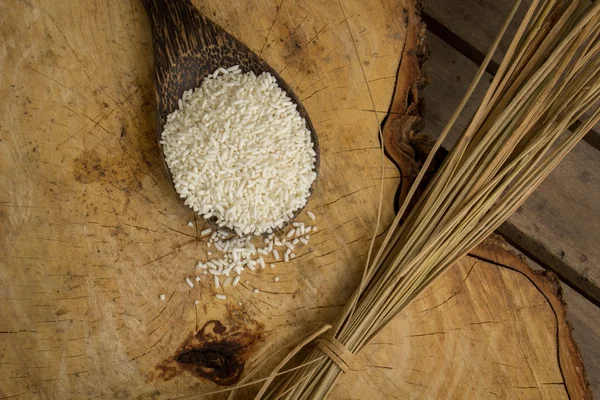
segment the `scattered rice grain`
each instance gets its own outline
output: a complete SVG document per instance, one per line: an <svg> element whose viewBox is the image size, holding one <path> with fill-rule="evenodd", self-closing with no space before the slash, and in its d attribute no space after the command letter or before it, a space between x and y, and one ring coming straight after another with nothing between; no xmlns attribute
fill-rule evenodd
<svg viewBox="0 0 600 400"><path fill-rule="evenodd" d="M190 288L194 288L194 285L192 281L187 277L186 276L185 281Z"/></svg>

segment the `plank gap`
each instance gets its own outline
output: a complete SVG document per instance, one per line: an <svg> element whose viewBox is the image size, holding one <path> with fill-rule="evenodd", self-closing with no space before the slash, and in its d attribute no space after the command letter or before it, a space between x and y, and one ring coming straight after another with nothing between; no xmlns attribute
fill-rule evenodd
<svg viewBox="0 0 600 400"><path fill-rule="evenodd" d="M426 24L429 32L434 35L474 63L479 67L484 62L486 55L455 33L427 13L422 13L422 19ZM600 151L600 134L592 129L582 139L596 149ZM493 60L491 59L485 71L494 77L499 68L499 64ZM571 132L581 125L581 121L577 121L568 128Z"/></svg>
<svg viewBox="0 0 600 400"><path fill-rule="evenodd" d="M600 301L592 295L589 292L596 294L597 288L594 286L587 291L581 289L581 283L577 284L567 275L561 273L560 268L551 268L548 266L547 257L554 257L551 253L544 249L544 255L540 256L529 250L528 246L523 246L517 241L515 241L513 235L507 232L507 228L504 223L496 232L497 233L512 246L532 261L546 269L550 270L558 276L561 281L571 289L599 308L600 308ZM572 270L566 263L565 268ZM541 250L544 247L539 246Z"/></svg>

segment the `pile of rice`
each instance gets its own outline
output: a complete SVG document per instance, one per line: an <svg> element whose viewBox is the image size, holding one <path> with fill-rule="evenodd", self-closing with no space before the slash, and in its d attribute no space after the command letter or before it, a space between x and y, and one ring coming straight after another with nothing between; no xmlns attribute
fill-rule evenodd
<svg viewBox="0 0 600 400"><path fill-rule="evenodd" d="M175 188L187 205L204 218L216 217L217 225L232 229L239 235L270 233L276 228L280 228L300 209L305 206L316 174L315 170L316 154L306 122L299 114L294 103L278 85L276 79L267 72L257 76L253 72L242 73L237 65L228 69L220 68L205 79L200 87L184 93L177 110L168 115L161 140L167 164L172 174Z"/></svg>

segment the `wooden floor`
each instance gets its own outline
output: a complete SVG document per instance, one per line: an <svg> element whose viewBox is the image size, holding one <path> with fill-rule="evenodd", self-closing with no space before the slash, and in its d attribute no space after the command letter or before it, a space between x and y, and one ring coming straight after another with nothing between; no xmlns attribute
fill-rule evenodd
<svg viewBox="0 0 600 400"><path fill-rule="evenodd" d="M600 129L596 126L520 209L499 229L499 233L527 257L532 268L550 268L560 277L564 298L569 308L569 319L573 327L573 334L581 350L590 382L595 393L600 393L600 285ZM513 0L430 0L422 17L428 26L428 42L431 53L426 69L430 83L424 93L426 108L426 133L431 136L437 136L460 100L513 4ZM487 70L487 76L467 106L466 111L446 141L450 146L468 121L494 74L526 8L522 4L505 38Z"/></svg>

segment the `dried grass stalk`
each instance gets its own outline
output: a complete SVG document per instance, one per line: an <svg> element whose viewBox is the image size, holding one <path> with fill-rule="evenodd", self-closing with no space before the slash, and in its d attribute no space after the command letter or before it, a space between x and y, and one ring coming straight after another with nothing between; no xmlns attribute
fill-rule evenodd
<svg viewBox="0 0 600 400"><path fill-rule="evenodd" d="M355 355L400 311L449 266L453 264L489 235L514 212L563 158L600 119L598 103L600 91L600 2L586 7L587 1L559 0L534 0L527 12L490 87L467 128L402 224L400 222L433 156L452 127L484 71L520 2L516 3L466 95L433 148L375 256L369 257L359 286L330 329L326 326L298 343L264 381L256 399L324 399L332 389L341 371L340 367L317 347L283 379L275 381L281 370L297 351L322 333L330 337ZM573 131L566 130L587 113L591 115ZM248 375L241 386L247 386Z"/></svg>

